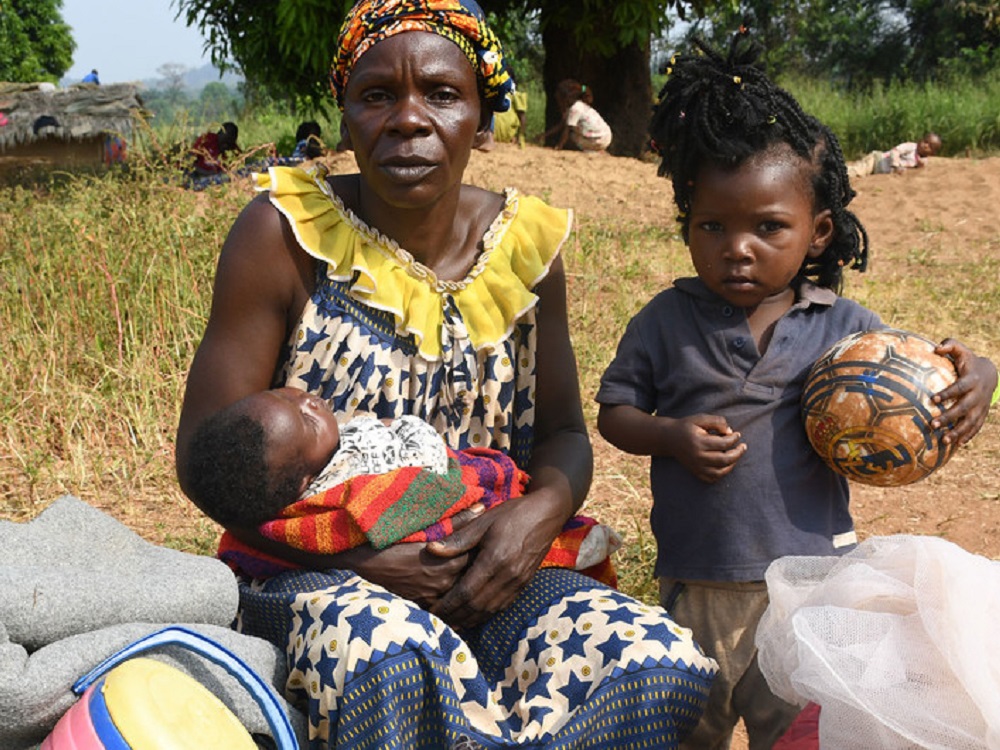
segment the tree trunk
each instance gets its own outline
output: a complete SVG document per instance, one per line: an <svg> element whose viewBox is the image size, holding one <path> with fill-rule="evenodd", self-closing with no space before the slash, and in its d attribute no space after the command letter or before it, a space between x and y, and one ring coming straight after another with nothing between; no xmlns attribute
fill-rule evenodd
<svg viewBox="0 0 1000 750"><path fill-rule="evenodd" d="M648 140L647 130L652 108L653 97L650 69L650 46L648 41L643 45L634 44L617 50L611 57L600 57L592 53L583 55L575 41L572 29L545 24L542 18L542 38L545 51L543 74L547 102L546 111L546 129L558 122L561 116L555 98L555 91L559 82L567 78L575 79L593 91L594 105L612 129L613 139L609 152L615 155L638 157L643 151Z"/></svg>

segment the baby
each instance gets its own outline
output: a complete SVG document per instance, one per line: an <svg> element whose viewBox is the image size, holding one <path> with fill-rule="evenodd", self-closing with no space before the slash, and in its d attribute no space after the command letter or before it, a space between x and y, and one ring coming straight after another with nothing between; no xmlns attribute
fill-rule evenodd
<svg viewBox="0 0 1000 750"><path fill-rule="evenodd" d="M360 475L381 474L407 466L420 467L443 475L448 469L448 453L442 437L427 423L409 414L390 422L367 416L354 418L341 427L323 399L291 386L251 394L216 414L197 432L192 451L197 465L193 491L200 496L211 497L215 520L225 526L256 526L278 516L284 508L302 498L319 494Z"/></svg>
<svg viewBox="0 0 1000 750"><path fill-rule="evenodd" d="M360 415L341 426L323 399L296 388L284 387L251 394L204 421L192 440L191 494L194 499L211 499L214 519L228 528L258 527L265 536L314 552L336 553L367 542L378 549L400 541L432 541L451 532L451 518L458 512L479 505L485 509L522 494L528 478L504 452L483 448L451 451L434 428L416 416L405 415L391 421ZM568 522L543 565L570 567L593 575L592 568L600 567L600 580L614 580L608 556L622 544L619 536L608 527L578 515ZM241 547L228 533L220 546L220 556L247 568L249 550Z"/></svg>

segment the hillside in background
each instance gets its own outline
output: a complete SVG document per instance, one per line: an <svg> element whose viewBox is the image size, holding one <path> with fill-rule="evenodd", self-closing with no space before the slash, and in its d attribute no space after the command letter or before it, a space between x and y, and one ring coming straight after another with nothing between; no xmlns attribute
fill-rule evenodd
<svg viewBox="0 0 1000 750"><path fill-rule="evenodd" d="M230 88L235 88L244 80L241 75L230 72L222 74L210 62L200 67L188 69L181 74L181 79L184 89L188 94L196 96L208 83L221 82ZM139 81L143 89L152 90L168 88L170 84L167 78L157 76L143 79ZM66 77L60 81L60 86L64 88L79 82L76 78Z"/></svg>

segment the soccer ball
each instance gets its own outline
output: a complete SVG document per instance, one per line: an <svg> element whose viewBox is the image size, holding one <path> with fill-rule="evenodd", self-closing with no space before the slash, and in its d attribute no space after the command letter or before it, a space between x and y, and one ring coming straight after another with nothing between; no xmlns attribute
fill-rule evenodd
<svg viewBox="0 0 1000 750"><path fill-rule="evenodd" d="M898 486L918 481L943 466L951 456L954 446L941 441L945 429L932 430L931 421L942 410L930 398L955 381L957 376L951 360L935 353L935 343L919 335L901 330L884 329L853 334L834 344L813 366L807 378L802 398L802 410L807 436L814 449L832 469L852 480L876 486Z"/></svg>

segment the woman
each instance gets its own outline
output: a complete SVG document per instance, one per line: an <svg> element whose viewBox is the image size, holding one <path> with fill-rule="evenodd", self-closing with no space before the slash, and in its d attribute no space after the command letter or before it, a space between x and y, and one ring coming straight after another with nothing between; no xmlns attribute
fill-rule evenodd
<svg viewBox="0 0 1000 750"><path fill-rule="evenodd" d="M291 670L286 692L308 712L315 747L499 747L528 742L548 747L670 746L697 721L715 666L664 614L567 570L535 572L554 536L584 501L593 465L567 326L564 273L558 252L570 229L570 215L510 189L502 195L461 184L472 149L486 137L492 112L505 108L511 85L499 44L470 0L362 1L346 18L330 78L360 173L327 178L324 172L274 169L258 180L264 191L238 218L221 252L210 319L191 368L178 434L178 476L185 487L190 436L205 417L252 392L287 383L319 394L343 420L366 411L384 419L413 413L433 425L454 449L483 444L506 452L533 477L525 495L481 514L466 512L443 542L359 549L333 556L306 555L268 542L251 528L229 528L245 542L303 565L304 570L242 584L241 628L287 648Z"/></svg>

